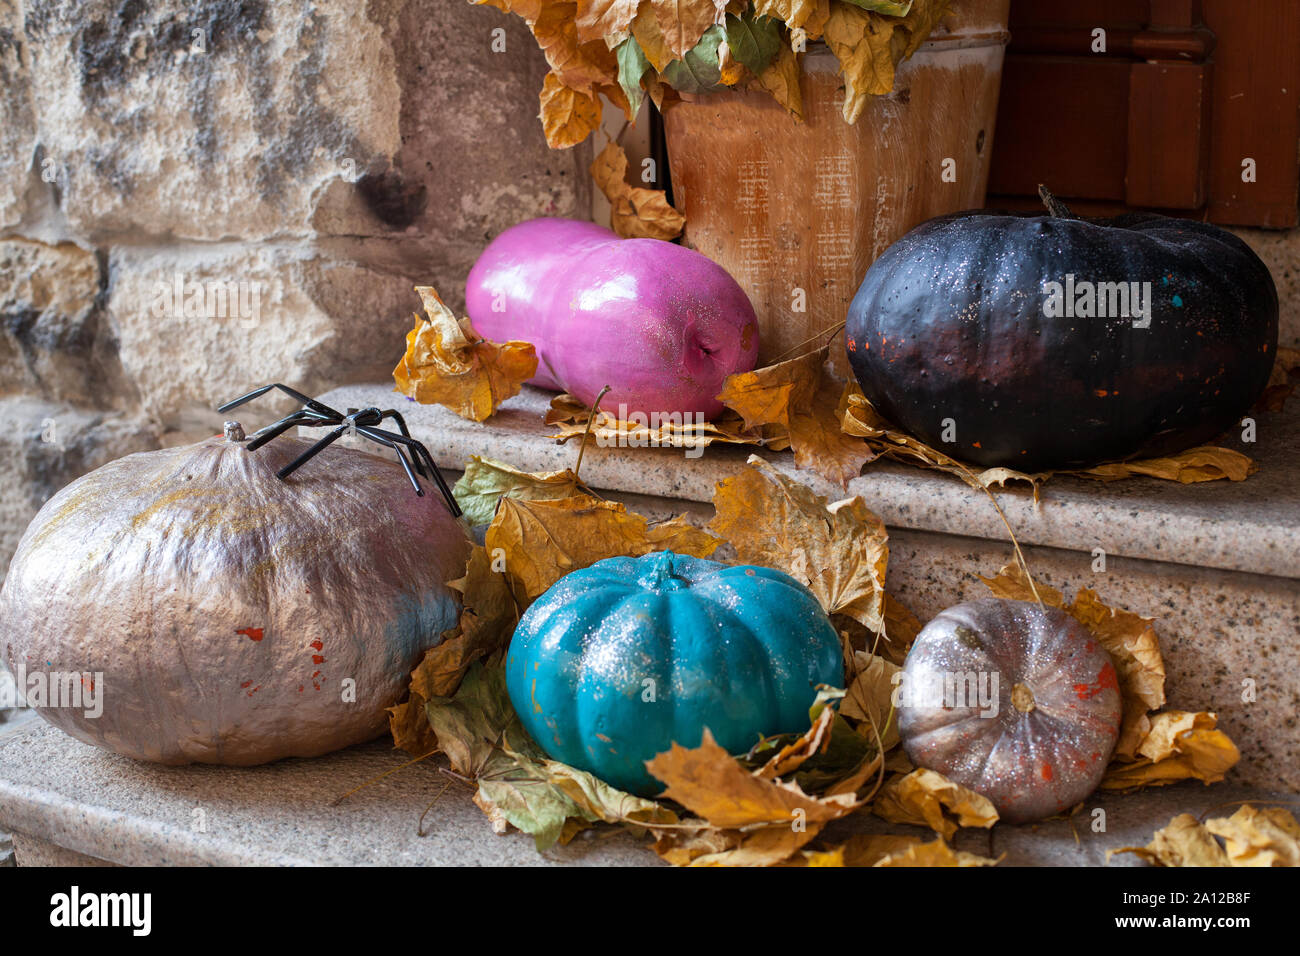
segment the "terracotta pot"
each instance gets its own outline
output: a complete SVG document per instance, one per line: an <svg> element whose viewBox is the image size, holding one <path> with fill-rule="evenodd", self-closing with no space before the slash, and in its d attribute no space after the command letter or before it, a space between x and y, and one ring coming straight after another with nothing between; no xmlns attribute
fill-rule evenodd
<svg viewBox="0 0 1300 956"><path fill-rule="evenodd" d="M802 59L805 123L796 121L766 93L746 90L685 99L665 108L664 121L675 202L687 217L685 242L727 268L749 295L759 318L761 365L806 351L820 333L844 322L848 306L870 264L886 247L918 223L937 215L981 206L984 201L1004 49L1008 0L964 0L959 11L947 17L915 55L898 67L893 94L873 98L852 127L842 119L843 86L835 57L822 43L811 44ZM848 375L841 334L831 352L841 373ZM799 311L796 288L804 290L805 311ZM943 180L946 165L956 181Z"/></svg>

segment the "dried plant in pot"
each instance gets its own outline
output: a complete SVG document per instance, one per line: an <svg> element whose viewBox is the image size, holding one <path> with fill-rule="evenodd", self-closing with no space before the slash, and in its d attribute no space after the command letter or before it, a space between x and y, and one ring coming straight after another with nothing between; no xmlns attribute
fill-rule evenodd
<svg viewBox="0 0 1300 956"><path fill-rule="evenodd" d="M373 738L386 728L386 711L402 694L410 669L457 619L460 600L446 584L463 573L471 546L465 528L439 494L414 494L409 465L338 445L293 471L314 444L286 436L253 451L236 422L224 434L195 444L127 456L89 473L61 490L37 513L17 549L0 597L0 653L44 719L82 741L136 758L171 764L199 762L248 766L288 756L313 756Z"/></svg>

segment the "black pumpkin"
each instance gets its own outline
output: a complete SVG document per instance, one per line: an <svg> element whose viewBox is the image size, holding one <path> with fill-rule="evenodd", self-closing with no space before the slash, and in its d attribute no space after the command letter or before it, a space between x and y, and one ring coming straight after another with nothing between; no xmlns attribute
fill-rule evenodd
<svg viewBox="0 0 1300 956"><path fill-rule="evenodd" d="M1102 221L1081 220L1043 191L1053 215L1032 217L974 211L930 219L893 244L871 267L850 306L845 336L850 363L868 401L891 422L942 451L977 464L1031 471L1090 466L1105 461L1170 454L1215 438L1237 422L1265 389L1278 339L1278 299L1269 270L1242 240L1210 224L1140 213Z"/></svg>

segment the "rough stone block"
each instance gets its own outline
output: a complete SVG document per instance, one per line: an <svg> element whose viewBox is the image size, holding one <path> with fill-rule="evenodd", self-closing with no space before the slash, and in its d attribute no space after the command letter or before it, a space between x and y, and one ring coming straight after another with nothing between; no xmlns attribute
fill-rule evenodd
<svg viewBox="0 0 1300 956"><path fill-rule="evenodd" d="M144 410L167 428L191 440L219 431L222 417L214 411L218 405L263 384L279 381L313 394L341 381L390 380L419 303L408 276L388 270L387 263L362 264L368 253L359 247L326 251L296 247L234 245L159 251L120 249L111 255L108 311L118 340L123 368L138 389ZM289 407L270 396L240 410L238 416L250 430L270 420L273 412Z"/></svg>
<svg viewBox="0 0 1300 956"><path fill-rule="evenodd" d="M325 0L307 6L288 0L165 0L149 4L111 0L35 0L24 7L33 96L40 145L57 166L60 202L72 231L96 243L142 233L159 241L289 238L325 235L396 236L437 250L481 245L488 234L531 215L578 213L588 196L582 151L549 152L535 116L544 60L519 20L459 2L430 6L395 0L365 4ZM491 30L505 28L509 53L493 53Z"/></svg>
<svg viewBox="0 0 1300 956"><path fill-rule="evenodd" d="M25 195L29 184L36 138L34 116L31 103L29 55L22 33L22 21L16 0L0 0L0 90L4 91L0 98L0 230L11 228L22 219L25 209Z"/></svg>
<svg viewBox="0 0 1300 956"><path fill-rule="evenodd" d="M55 492L76 478L120 456L158 447L155 429L143 419L118 412L95 412L24 396L0 398L0 567L7 571L9 560L31 518Z"/></svg>
<svg viewBox="0 0 1300 956"><path fill-rule="evenodd" d="M101 306L102 276L97 256L71 243L50 244L15 239L0 241L0 394L22 391L46 398L101 408L119 407L133 393L117 362L116 343L105 325Z"/></svg>

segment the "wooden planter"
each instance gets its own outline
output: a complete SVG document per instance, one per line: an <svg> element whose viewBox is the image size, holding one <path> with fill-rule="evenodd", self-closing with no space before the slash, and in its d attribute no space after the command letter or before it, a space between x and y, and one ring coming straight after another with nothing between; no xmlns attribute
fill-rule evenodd
<svg viewBox="0 0 1300 956"><path fill-rule="evenodd" d="M824 340L818 334L843 322L850 302L871 262L890 244L919 222L941 214L983 205L1006 34L1008 0L963 0L960 11L946 19L912 58L899 66L893 94L874 98L854 126L842 119L843 88L836 59L824 45L811 43L803 59L802 93L806 123L797 122L765 92L720 92L667 106L664 121L675 204L687 215L686 243L725 266L747 291L759 316L762 364L793 356ZM840 373L848 374L842 346L831 349Z"/></svg>

